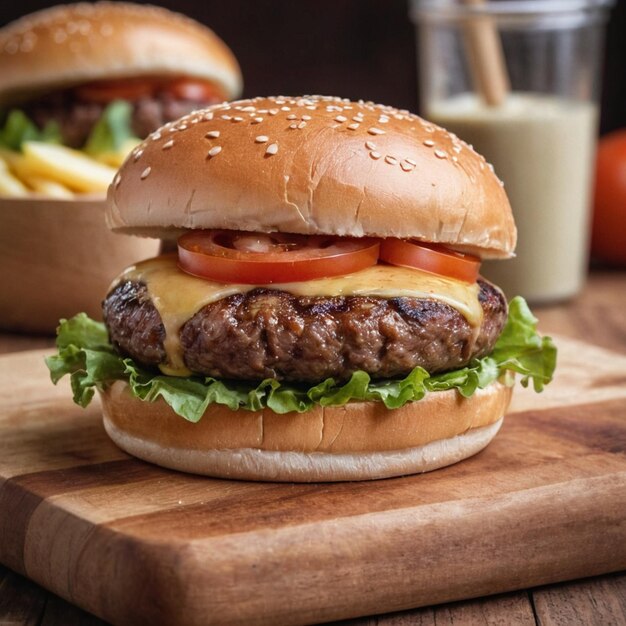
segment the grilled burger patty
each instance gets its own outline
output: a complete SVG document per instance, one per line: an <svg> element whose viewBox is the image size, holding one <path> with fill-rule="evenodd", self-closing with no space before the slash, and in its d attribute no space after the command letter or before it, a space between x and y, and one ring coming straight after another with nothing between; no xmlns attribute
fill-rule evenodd
<svg viewBox="0 0 626 626"><path fill-rule="evenodd" d="M253 380L268 378L315 383L331 376L338 380L344 380L357 370L364 370L375 378L387 378L405 375L418 365L433 373L456 369L468 364L472 358L484 356L491 351L506 321L507 311L506 299L498 288L479 278L479 299L485 315L475 343L470 325L455 308L436 300L402 297L389 299L361 296L329 297L297 297L282 291L259 289L221 299L204 307L182 326L180 334L185 364L192 372L222 378ZM103 304L104 319L112 342L118 350L145 366L155 366L168 363L163 344L165 329L144 284L127 280L119 284L110 292Z"/></svg>
<svg viewBox="0 0 626 626"><path fill-rule="evenodd" d="M95 124L100 118L107 104L81 101L68 90L45 95L36 101L25 104L20 108L42 129L50 121L56 122L59 126L64 143L70 147L79 148L85 144ZM163 125L195 110L219 101L218 98L202 103L195 101L177 99L168 93L161 93L151 97L145 97L133 103L132 128L134 135L140 138L144 138Z"/></svg>

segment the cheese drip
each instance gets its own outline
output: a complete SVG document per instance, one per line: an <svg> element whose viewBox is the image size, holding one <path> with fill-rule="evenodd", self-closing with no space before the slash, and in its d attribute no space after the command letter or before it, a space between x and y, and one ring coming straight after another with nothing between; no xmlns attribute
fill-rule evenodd
<svg viewBox="0 0 626 626"><path fill-rule="evenodd" d="M476 283L472 284L418 270L386 265L377 265L348 275L300 282L259 285L218 283L188 275L177 267L177 255L165 255L144 261L127 269L116 281L113 286L125 281L133 281L145 284L156 309L159 313L165 329L164 347L168 358L168 365L160 365L162 372L169 375L188 376L191 372L185 367L179 335L183 325L204 306L231 295L245 293L257 288L266 288L288 292L296 296L374 296L386 298L405 297L436 299L453 307L463 315L473 329L473 337L477 336L482 322L483 312L478 299L479 288Z"/></svg>

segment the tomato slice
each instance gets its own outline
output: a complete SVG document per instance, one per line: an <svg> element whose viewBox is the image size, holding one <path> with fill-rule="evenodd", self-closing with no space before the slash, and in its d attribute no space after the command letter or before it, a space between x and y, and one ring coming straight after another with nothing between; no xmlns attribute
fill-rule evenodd
<svg viewBox="0 0 626 626"><path fill-rule="evenodd" d="M107 80L90 83L76 87L75 92L80 99L91 102L104 103L108 103L114 100L121 99L131 101L135 101L145 97L150 97L158 90L159 84L158 79L142 78L134 79Z"/></svg>
<svg viewBox="0 0 626 626"><path fill-rule="evenodd" d="M76 87L75 92L81 100L100 103L106 103L119 99L135 101L145 97L150 97L160 92L168 93L177 99L209 104L225 100L224 95L219 86L213 83L199 79L187 78L161 79L153 77L107 80L90 83Z"/></svg>
<svg viewBox="0 0 626 626"><path fill-rule="evenodd" d="M173 95L177 99L187 100L200 103L207 103L220 102L225 99L224 95L220 87L210 82L198 79L180 78L168 82L163 84L162 90Z"/></svg>
<svg viewBox="0 0 626 626"><path fill-rule="evenodd" d="M178 240L179 267L189 274L222 283L238 283L263 285L279 282L297 282L352 273L376 264L378 259L379 241L370 238L358 239L324 236L313 236L279 233L253 233L219 230L185 232Z"/></svg>
<svg viewBox="0 0 626 626"><path fill-rule="evenodd" d="M450 250L442 246L420 242L390 238L382 240L380 250L380 259L390 264L405 267L414 268L460 280L469 283L474 283L478 279L480 264L480 259L474 256Z"/></svg>

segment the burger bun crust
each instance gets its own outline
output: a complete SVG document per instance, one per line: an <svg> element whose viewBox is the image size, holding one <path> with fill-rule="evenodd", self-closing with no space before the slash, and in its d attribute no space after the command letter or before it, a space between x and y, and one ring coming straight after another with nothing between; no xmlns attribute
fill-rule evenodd
<svg viewBox="0 0 626 626"><path fill-rule="evenodd" d="M377 479L429 471L460 461L482 450L497 433L511 398L512 388L496 383L466 399L453 390L429 393L423 400L408 403L399 409L387 410L382 403L356 402L339 407L316 407L307 413L278 415L267 409L261 412L233 411L221 405L211 405L198 423L192 423L180 417L162 400L144 402L132 397L126 383L118 381L101 394L105 429L113 441L129 454L167 468L215 477L254 480L308 482Z"/></svg>
<svg viewBox="0 0 626 626"><path fill-rule="evenodd" d="M211 81L221 86L227 98L238 97L242 88L241 73L235 57L223 41L210 29L189 18L162 8L121 2L97 2L56 6L33 13L17 20L0 29L0 103L18 102L38 93L94 81L149 76L187 76Z"/></svg>
<svg viewBox="0 0 626 626"><path fill-rule="evenodd" d="M172 239L186 229L226 229L265 232L409 238L442 244L486 258L512 257L517 235L508 199L499 180L482 157L457 137L411 113L386 106L322 96L295 97L258 98L211 106L163 127L141 144L125 162L109 191L108 225L117 231Z"/></svg>

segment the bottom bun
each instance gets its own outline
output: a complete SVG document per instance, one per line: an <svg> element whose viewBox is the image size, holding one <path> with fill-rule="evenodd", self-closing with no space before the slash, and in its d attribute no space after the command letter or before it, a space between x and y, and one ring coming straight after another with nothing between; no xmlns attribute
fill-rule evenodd
<svg viewBox="0 0 626 626"><path fill-rule="evenodd" d="M497 433L511 398L512 389L497 382L465 399L455 391L430 393L421 401L408 403L400 409L388 410L379 402L355 402L339 407L316 407L307 413L278 415L268 410L256 412L231 410L221 405L211 405L198 423L192 423L175 414L162 399L149 404L132 397L126 383L119 381L101 394L105 429L113 441L123 450L139 458L168 468L215 477L251 480L307 482L377 479L429 471L460 461L481 451Z"/></svg>

